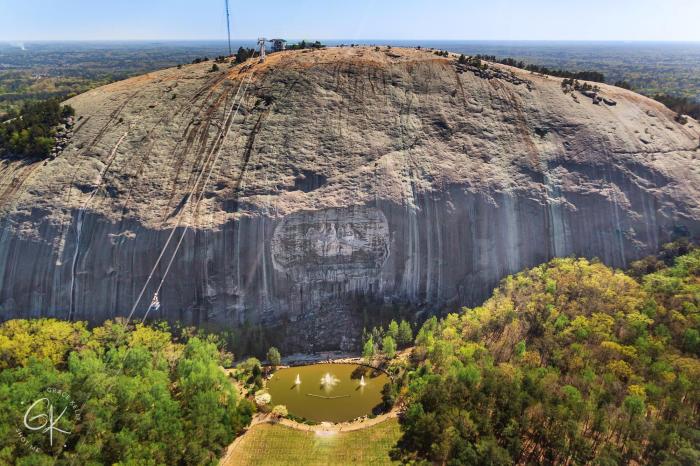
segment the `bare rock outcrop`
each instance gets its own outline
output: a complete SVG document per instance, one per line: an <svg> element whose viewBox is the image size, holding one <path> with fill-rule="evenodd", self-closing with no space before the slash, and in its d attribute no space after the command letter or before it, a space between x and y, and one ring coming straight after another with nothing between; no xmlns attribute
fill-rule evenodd
<svg viewBox="0 0 700 466"><path fill-rule="evenodd" d="M45 164L4 161L0 167L0 312L1 318L50 316L98 321L128 314L145 285L133 317L142 318L161 279L160 308L148 316L221 329L258 323L281 337L276 343L288 350L312 350L353 347L368 313L394 303L413 305L417 311L477 304L504 275L561 255L596 257L617 268L652 252L675 234L700 234L700 126L692 119L681 125L663 105L623 89L600 84L597 94L606 106L562 92L561 80L492 64L488 77L455 67L456 57L437 57L429 52L402 49L334 48L316 51L291 51L270 55L264 65L253 61L212 73L207 63L157 72L105 86L70 99L78 115L62 153Z"/></svg>

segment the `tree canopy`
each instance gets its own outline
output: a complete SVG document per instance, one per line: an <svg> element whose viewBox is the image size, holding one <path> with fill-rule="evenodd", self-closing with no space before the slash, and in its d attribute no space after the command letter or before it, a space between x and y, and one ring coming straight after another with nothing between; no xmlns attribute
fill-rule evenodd
<svg viewBox="0 0 700 466"><path fill-rule="evenodd" d="M184 343L174 343L170 332L139 325L129 332L120 324L109 322L90 331L84 324L43 319L34 321L12 320L0 326L0 464L216 464L223 450L250 421L254 407L246 400L239 400L236 392L219 365L219 351L214 344L195 337ZM64 406L56 406L57 412L70 402L68 413L60 420L67 434L55 432L53 445L45 433L24 431L25 442L16 432L29 405L49 392L63 392Z"/></svg>

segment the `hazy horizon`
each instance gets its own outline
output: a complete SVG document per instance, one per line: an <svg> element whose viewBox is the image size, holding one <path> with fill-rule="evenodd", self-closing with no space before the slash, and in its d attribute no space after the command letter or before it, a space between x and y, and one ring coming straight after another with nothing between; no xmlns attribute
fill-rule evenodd
<svg viewBox="0 0 700 466"><path fill-rule="evenodd" d="M700 40L592 40L586 39L576 40L572 39L566 40L550 39L420 39L372 38L329 38L321 39L314 37L282 37L289 42L316 40L328 42L332 45L339 44L349 45L353 41L360 45L373 41L382 42L394 41L398 43L432 42L439 43L482 43L552 43L563 44L567 43L580 44L700 44ZM10 45L21 44L66 43L158 43L162 42L185 43L226 43L227 38L199 39L186 39L170 38L160 39L154 38L152 39L43 39L39 40L31 39L6 39L0 40L0 44ZM232 38L231 43L240 43L257 42L257 38Z"/></svg>
<svg viewBox="0 0 700 466"><path fill-rule="evenodd" d="M693 0L667 0L661 4L655 0L591 0L575 10L564 7L558 0L493 0L487 3L471 0L443 0L438 4L417 0L390 0L379 2L356 0L350 6L318 0L299 0L294 3L272 0L261 5L254 2L230 2L230 19L232 39L249 40L259 37L312 37L321 40L339 39L348 41L369 40L468 40L686 42L700 42L700 29L696 25L700 12L700 2ZM184 0L155 0L147 2L132 0L105 3L88 0L65 0L59 3L34 0L3 0L0 4L0 41L148 41L221 40L226 38L226 15L223 0L202 0L195 3Z"/></svg>

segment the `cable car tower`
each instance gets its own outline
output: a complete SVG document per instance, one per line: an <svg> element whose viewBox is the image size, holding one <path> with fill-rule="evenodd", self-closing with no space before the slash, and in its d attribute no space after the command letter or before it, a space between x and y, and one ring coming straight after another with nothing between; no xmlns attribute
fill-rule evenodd
<svg viewBox="0 0 700 466"><path fill-rule="evenodd" d="M263 38L259 38L257 43L259 47L259 62L262 63L265 61L266 53L266 45L267 39Z"/></svg>

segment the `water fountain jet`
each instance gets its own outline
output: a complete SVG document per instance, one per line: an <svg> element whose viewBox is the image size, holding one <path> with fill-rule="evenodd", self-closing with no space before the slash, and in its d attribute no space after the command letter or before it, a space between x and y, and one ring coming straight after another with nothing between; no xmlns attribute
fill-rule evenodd
<svg viewBox="0 0 700 466"><path fill-rule="evenodd" d="M300 385L301 383L300 375L298 373L296 377L294 384L295 382L295 385Z"/></svg>
<svg viewBox="0 0 700 466"><path fill-rule="evenodd" d="M335 376L328 372L321 377L321 385L328 389L336 385L339 381Z"/></svg>
<svg viewBox="0 0 700 466"><path fill-rule="evenodd" d="M362 387L364 387L366 384L364 377L364 375L361 376L360 385Z"/></svg>

